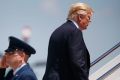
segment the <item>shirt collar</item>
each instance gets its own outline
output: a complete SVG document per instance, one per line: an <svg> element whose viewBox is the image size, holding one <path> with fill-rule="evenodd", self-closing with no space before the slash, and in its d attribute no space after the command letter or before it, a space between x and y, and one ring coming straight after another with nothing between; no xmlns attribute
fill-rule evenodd
<svg viewBox="0 0 120 80"><path fill-rule="evenodd" d="M79 27L77 23L73 20L69 20L72 21L75 26L79 29Z"/></svg>
<svg viewBox="0 0 120 80"><path fill-rule="evenodd" d="M13 72L14 75L23 67L27 64L25 63L23 64L19 67Z"/></svg>

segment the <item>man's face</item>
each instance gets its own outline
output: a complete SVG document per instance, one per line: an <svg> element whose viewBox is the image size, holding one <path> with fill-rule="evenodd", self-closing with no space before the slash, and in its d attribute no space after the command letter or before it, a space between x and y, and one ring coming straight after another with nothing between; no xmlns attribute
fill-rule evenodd
<svg viewBox="0 0 120 80"><path fill-rule="evenodd" d="M18 53L20 52L15 51L13 52L9 52L5 53L6 61L7 64L11 67L18 65L20 62L21 64L21 62L24 58Z"/></svg>
<svg viewBox="0 0 120 80"><path fill-rule="evenodd" d="M87 28L89 24L90 21L91 23L90 18L91 20L91 15L89 14L85 15L79 15L80 19L81 19L78 24L79 25L81 30L83 30L87 29Z"/></svg>

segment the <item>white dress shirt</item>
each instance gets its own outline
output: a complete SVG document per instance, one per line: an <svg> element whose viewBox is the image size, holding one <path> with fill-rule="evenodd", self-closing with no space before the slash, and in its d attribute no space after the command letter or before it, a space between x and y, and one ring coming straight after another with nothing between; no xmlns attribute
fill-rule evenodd
<svg viewBox="0 0 120 80"><path fill-rule="evenodd" d="M69 20L72 21L75 26L79 29L79 27L77 23L73 20Z"/></svg>

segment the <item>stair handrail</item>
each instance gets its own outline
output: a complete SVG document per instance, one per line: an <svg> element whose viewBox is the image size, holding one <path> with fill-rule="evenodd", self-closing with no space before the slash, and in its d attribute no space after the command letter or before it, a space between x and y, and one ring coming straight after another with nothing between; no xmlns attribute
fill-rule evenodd
<svg viewBox="0 0 120 80"><path fill-rule="evenodd" d="M111 53L119 47L120 47L120 42L118 43L110 49L104 53L102 55L92 62L91 63L91 67L98 63L100 61Z"/></svg>

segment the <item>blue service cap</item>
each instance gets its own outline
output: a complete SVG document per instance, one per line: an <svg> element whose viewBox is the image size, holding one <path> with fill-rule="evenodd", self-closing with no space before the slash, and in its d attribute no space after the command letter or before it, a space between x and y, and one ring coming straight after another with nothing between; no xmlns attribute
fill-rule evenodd
<svg viewBox="0 0 120 80"><path fill-rule="evenodd" d="M20 50L24 51L27 55L35 54L36 53L35 49L28 44L21 40L15 37L11 36L9 38L9 44L8 49L5 50L5 52L11 52L16 50Z"/></svg>

